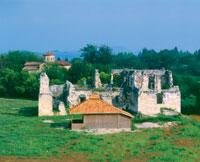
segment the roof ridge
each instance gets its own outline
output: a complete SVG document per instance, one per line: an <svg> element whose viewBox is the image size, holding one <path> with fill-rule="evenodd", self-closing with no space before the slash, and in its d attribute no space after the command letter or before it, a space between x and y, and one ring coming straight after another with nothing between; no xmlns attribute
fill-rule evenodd
<svg viewBox="0 0 200 162"><path fill-rule="evenodd" d="M100 98L89 98L89 99L83 102L78 104L79 105L76 105L70 109L70 113L83 114L93 114L91 113L95 114L96 112L96 114L103 113L112 113L121 114L131 117L133 116L129 113L114 106L115 105L109 104L109 103L105 101Z"/></svg>

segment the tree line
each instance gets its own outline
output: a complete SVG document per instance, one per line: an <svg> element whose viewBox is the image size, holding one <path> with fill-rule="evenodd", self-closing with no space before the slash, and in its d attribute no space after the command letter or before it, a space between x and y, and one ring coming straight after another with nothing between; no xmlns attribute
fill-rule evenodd
<svg viewBox="0 0 200 162"><path fill-rule="evenodd" d="M161 69L163 68L172 70L175 84L180 86L182 101L182 112L187 113L200 113L200 63L200 50L193 52L177 50L179 48L169 49L165 49L160 51L156 51L151 49L143 49L140 53L126 52L120 52L116 53L109 47L104 45L98 46L89 44L81 49L81 57L72 59L71 62L72 66L68 71L55 64L46 64L44 69L50 78L52 84L59 84L63 83L67 80L71 81L72 83L82 85L86 83L88 87L92 85L94 69L99 69L101 79L104 84L109 84L110 78L110 71L115 68L152 69ZM25 51L13 51L0 55L0 97L19 97L37 99L39 88L39 73L29 73L22 70L23 66L26 61L43 61L43 58L36 53ZM115 81L115 86L120 86L120 76L116 76Z"/></svg>

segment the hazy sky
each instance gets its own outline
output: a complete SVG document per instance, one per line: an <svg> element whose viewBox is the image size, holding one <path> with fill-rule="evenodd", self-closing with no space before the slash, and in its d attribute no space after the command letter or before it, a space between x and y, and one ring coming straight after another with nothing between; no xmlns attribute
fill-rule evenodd
<svg viewBox="0 0 200 162"><path fill-rule="evenodd" d="M29 50L41 52L50 50L75 51L79 49L88 43L105 44L117 49L121 49L137 51L145 47L149 48L153 48L157 50L165 48L172 48L176 46L181 49L186 50L194 50L200 48L200 0L0 0L0 52L4 52L17 49L24 50Z"/></svg>

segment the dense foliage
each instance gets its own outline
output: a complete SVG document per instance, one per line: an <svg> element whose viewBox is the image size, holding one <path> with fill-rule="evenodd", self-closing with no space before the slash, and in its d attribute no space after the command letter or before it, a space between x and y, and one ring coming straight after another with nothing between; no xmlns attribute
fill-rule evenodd
<svg viewBox="0 0 200 162"><path fill-rule="evenodd" d="M200 113L200 64L200 50L193 53L187 51L185 52L181 51L176 48L169 50L166 49L159 51L144 49L137 54L130 52L124 52L114 53L110 47L104 45L99 47L94 45L88 45L81 49L81 58L75 58L71 60L72 66L68 71L55 64L47 64L44 68L51 80L51 83L56 84L64 83L67 79L74 83L79 84L82 86L87 85L91 86L93 78L94 69L99 69L101 79L104 84L109 84L110 78L110 71L114 68L124 68L147 69L159 69L163 68L172 70L174 77L174 83L180 86L182 98L182 112L187 113ZM0 97L23 97L35 99L37 98L39 85L39 74L29 73L22 71L23 66L26 61L43 61L36 53L24 51L11 51L6 54L0 55ZM121 86L121 79L119 75L114 78L114 85Z"/></svg>

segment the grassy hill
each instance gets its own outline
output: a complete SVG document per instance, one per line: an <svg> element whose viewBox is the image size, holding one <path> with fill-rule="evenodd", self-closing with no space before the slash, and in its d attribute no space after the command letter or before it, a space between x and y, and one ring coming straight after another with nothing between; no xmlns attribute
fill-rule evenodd
<svg viewBox="0 0 200 162"><path fill-rule="evenodd" d="M140 130L129 133L122 133L102 135L94 135L82 132L76 132L70 131L69 126L70 125L69 120L70 116L60 117L37 117L37 102L29 100L7 99L1 98L0 101L0 161L12 160L15 161L70 161L107 161L111 162L126 161L150 161L155 162L159 161L180 162L200 161L200 122L189 117L167 118L156 118L151 120L154 121L177 120L178 126L171 128L164 128ZM44 123L43 120L53 120L55 123ZM64 127L66 129L59 129ZM134 121L138 122L140 121L136 120Z"/></svg>

